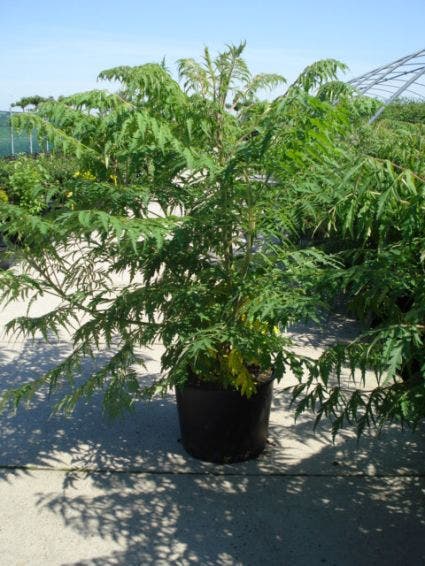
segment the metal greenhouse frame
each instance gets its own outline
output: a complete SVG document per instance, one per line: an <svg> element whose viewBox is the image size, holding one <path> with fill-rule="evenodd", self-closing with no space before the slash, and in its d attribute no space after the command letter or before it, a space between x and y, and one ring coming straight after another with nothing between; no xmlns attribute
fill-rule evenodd
<svg viewBox="0 0 425 566"><path fill-rule="evenodd" d="M396 60L390 63L377 68L347 82L361 94L380 99L384 104L372 117L368 123L372 123L378 118L385 108L385 106L394 100L404 95L413 98L425 99L425 48L416 52Z"/></svg>

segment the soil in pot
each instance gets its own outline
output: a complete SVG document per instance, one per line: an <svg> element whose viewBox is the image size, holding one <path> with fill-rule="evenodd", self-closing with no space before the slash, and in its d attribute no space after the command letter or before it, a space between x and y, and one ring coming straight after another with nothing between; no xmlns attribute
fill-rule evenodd
<svg viewBox="0 0 425 566"><path fill-rule="evenodd" d="M180 426L182 443L187 452L196 458L209 462L220 463L234 463L256 458L265 448L267 441L269 418L272 398L273 378L266 381L259 383L256 392L249 398L243 396L237 391L228 389L224 390L217 384L192 380L181 388L176 389L177 404Z"/></svg>

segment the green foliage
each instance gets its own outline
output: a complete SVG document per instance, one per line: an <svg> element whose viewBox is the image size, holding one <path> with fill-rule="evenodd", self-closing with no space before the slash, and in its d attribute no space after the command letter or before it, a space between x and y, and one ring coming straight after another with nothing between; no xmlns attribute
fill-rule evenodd
<svg viewBox="0 0 425 566"><path fill-rule="evenodd" d="M365 326L364 334L348 345L339 345L325 352L318 364L309 368L310 379L301 382L295 390L298 411L314 408L319 418L326 416L332 419L334 434L345 424L356 423L359 435L368 426L393 420L415 426L425 417L425 297L424 293L425 223L425 173L423 155L425 131L422 125L403 122L398 115L397 120L384 119L371 126L356 123L340 149L338 159L326 161L317 169L315 181L306 187L294 185L286 205L294 204L295 214L304 238L314 243L340 261L344 267L335 272L331 269L326 277L328 290L333 289L337 295L343 293L347 307ZM347 388L347 372L344 368L349 369L356 385ZM366 369L375 372L375 380L370 376L366 379Z"/></svg>
<svg viewBox="0 0 425 566"><path fill-rule="evenodd" d="M10 173L10 161L5 159L0 159L0 186L5 189L7 189Z"/></svg>
<svg viewBox="0 0 425 566"><path fill-rule="evenodd" d="M382 105L380 101L374 98L363 95L357 95L355 96L345 96L342 102L346 105L350 115L350 118L355 128L360 128L379 110ZM338 97L340 101L343 97Z"/></svg>
<svg viewBox="0 0 425 566"><path fill-rule="evenodd" d="M46 192L45 187L49 180L48 174L40 162L28 157L23 156L10 163L9 190L11 201L31 213L36 214L42 211L46 205Z"/></svg>
<svg viewBox="0 0 425 566"><path fill-rule="evenodd" d="M425 102L407 99L402 99L393 102L385 108L383 115L384 118L388 120L394 120L413 123L424 124L425 122Z"/></svg>
<svg viewBox="0 0 425 566"><path fill-rule="evenodd" d="M202 380L215 380L248 396L255 390L255 372L274 369L279 380L289 366L299 375L304 363L291 352L289 340L278 330L293 322L316 317L324 296L322 279L329 269L338 270L338 262L313 247L298 250L296 224L285 197L288 186L309 183L317 167L336 152L334 140L344 134L348 124L344 106L334 106L323 92L320 97L315 94L342 66L334 61L320 62L308 68L283 95L270 102L258 99L258 91L284 83L280 75L252 75L242 57L244 44L228 48L214 59L206 48L201 63L187 58L179 62L180 83L175 81L163 64L113 68L101 73L100 78L120 82L119 93L94 90L39 105L37 113L25 113L16 118L15 125L28 130L35 128L52 142L56 152L78 159L78 174L60 185L68 200L42 216L17 204L0 205L0 217L9 238L22 233L22 274L6 273L0 281L4 301L52 292L62 300L59 307L40 317L21 317L9 323L9 329L32 337L39 331L45 338L65 327L72 332L74 350L61 364L34 382L7 393L2 402L15 405L45 385L53 390L70 383L73 391L64 397L58 408L69 411L82 396L102 388L105 409L112 414L157 391L186 381L191 374ZM135 368L142 362L137 349L161 341L166 348L162 360L163 378L149 387L136 378ZM116 352L108 361L82 381L75 381L85 357L95 357L105 347ZM281 168L276 172L276 147Z"/></svg>
<svg viewBox="0 0 425 566"><path fill-rule="evenodd" d="M71 189L66 188L74 184L79 165L71 156L43 154L34 157L21 155L16 159L0 160L0 184L11 203L18 205L33 213L46 212L50 207L63 205L67 200L67 195Z"/></svg>
<svg viewBox="0 0 425 566"><path fill-rule="evenodd" d="M37 156L37 162L41 164L47 175L51 186L56 186L59 188L74 179L76 173L79 169L79 164L77 160L72 158L72 156L67 156L57 153L55 154L44 154Z"/></svg>

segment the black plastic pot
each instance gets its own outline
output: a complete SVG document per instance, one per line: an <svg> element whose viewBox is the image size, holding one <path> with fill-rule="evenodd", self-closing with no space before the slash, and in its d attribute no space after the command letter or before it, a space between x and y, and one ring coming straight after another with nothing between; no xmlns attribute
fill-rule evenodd
<svg viewBox="0 0 425 566"><path fill-rule="evenodd" d="M221 389L210 383L190 383L181 388L176 389L177 404L180 426L182 443L187 452L196 458L209 462L220 463L228 463L239 462L255 458L264 450L267 440L269 419L272 397L273 377L267 381L258 385L256 393L249 398L242 396L238 391Z"/></svg>

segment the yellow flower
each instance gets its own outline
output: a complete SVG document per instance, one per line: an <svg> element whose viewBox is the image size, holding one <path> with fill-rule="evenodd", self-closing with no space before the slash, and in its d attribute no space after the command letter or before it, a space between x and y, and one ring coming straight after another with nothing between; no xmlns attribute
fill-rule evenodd
<svg viewBox="0 0 425 566"><path fill-rule="evenodd" d="M81 177L85 180L89 181L93 181L97 179L96 178L94 174L89 171L83 171L83 174L82 172Z"/></svg>
<svg viewBox="0 0 425 566"><path fill-rule="evenodd" d="M66 197L69 198L73 196L73 192L71 191L70 191L66 193Z"/></svg>
<svg viewBox="0 0 425 566"><path fill-rule="evenodd" d="M79 170L75 172L73 176L74 178L78 178L80 177L84 180L88 181L92 181L96 180L96 176L90 171L86 170L81 172Z"/></svg>

